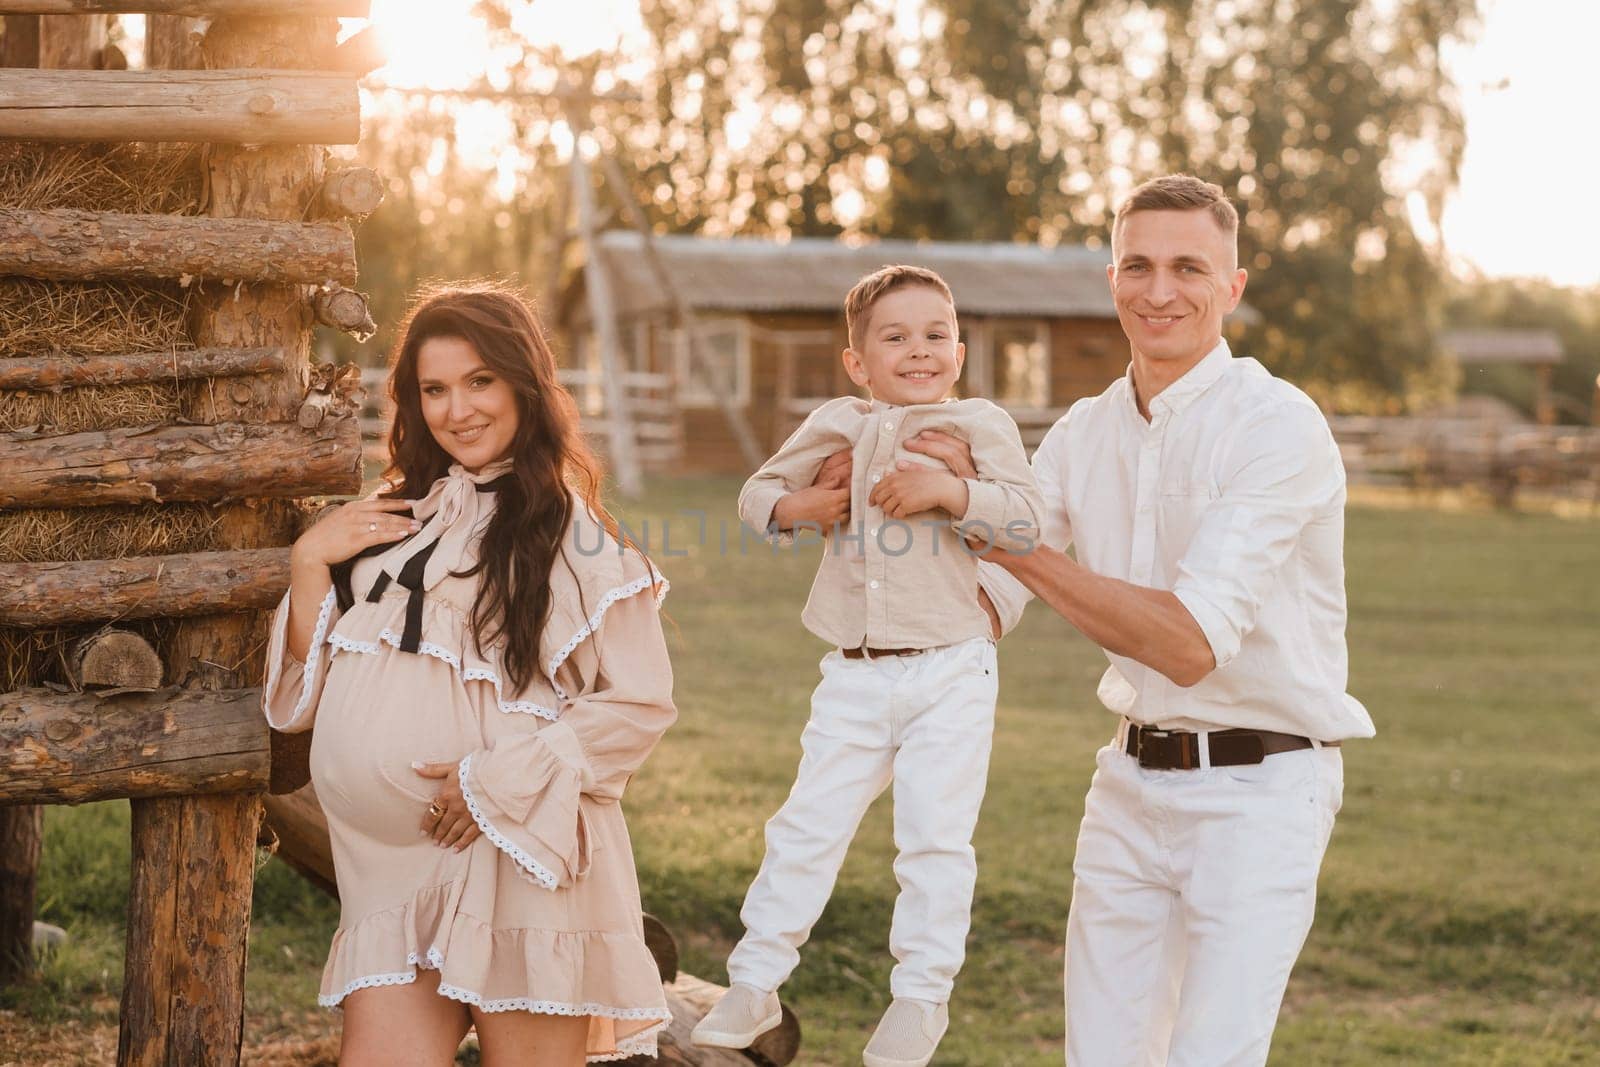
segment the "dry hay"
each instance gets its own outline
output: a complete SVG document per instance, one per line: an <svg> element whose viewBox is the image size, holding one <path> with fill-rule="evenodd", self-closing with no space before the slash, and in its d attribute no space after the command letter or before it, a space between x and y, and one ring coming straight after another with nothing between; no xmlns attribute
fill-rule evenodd
<svg viewBox="0 0 1600 1067"><path fill-rule="evenodd" d="M44 508L20 509L0 513L0 563L40 561L75 561L123 558L221 550L225 548L220 531L219 509L207 504L169 504L57 509Z"/></svg>
<svg viewBox="0 0 1600 1067"><path fill-rule="evenodd" d="M172 384L150 383L133 385L83 387L59 393L0 392L0 431L28 431L40 433L63 434L174 421L182 413L177 390Z"/></svg>
<svg viewBox="0 0 1600 1067"><path fill-rule="evenodd" d="M104 355L143 351L168 351L192 347L187 333L188 291L176 285L109 283L56 282L10 276L0 278L0 358L35 357L61 354Z"/></svg>
<svg viewBox="0 0 1600 1067"><path fill-rule="evenodd" d="M104 623L95 622L70 626L27 629L16 627L0 627L0 693L36 686L69 684L68 661L77 642L103 628ZM117 626L143 636L166 664L171 662L171 647L182 620L173 618L118 621ZM169 684L178 680L169 677L163 680Z"/></svg>
<svg viewBox="0 0 1600 1067"><path fill-rule="evenodd" d="M200 146L159 144L67 145L17 142L0 144L0 206L29 210L64 209L152 214L195 215L203 209L204 188Z"/></svg>
<svg viewBox="0 0 1600 1067"><path fill-rule="evenodd" d="M202 504L173 504L64 509L22 509L0 513L0 563L105 559L223 549L217 508ZM0 626L0 693L28 686L67 682L67 659L77 641L100 628L99 622L65 627L50 627L34 630ZM117 624L143 634L162 653L174 632L175 619L129 621Z"/></svg>

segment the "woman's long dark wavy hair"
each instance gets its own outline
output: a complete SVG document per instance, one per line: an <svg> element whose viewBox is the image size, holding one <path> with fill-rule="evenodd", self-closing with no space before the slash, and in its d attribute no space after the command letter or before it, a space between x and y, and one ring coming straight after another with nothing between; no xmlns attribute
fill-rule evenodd
<svg viewBox="0 0 1600 1067"><path fill-rule="evenodd" d="M576 402L558 380L555 359L537 315L520 292L496 282L476 282L431 288L418 295L404 321L391 366L387 389L394 406L385 497L420 499L454 462L429 431L421 410L417 362L422 344L433 338L457 338L469 343L494 374L510 385L516 397L518 422L511 449L512 470L483 536L477 565L462 576L483 575L471 615L472 630L480 647L504 637L502 665L514 690L524 688L538 673L540 640L551 611L550 576L573 514L573 490L613 537L621 539L618 525L599 501L603 467L581 435Z"/></svg>

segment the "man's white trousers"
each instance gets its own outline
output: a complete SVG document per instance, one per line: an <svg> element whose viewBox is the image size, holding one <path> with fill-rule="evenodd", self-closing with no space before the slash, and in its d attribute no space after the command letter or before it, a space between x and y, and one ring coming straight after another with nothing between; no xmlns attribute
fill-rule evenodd
<svg viewBox="0 0 1600 1067"><path fill-rule="evenodd" d="M977 866L971 839L986 786L998 682L995 644L979 638L909 656L853 660L833 651L821 661L822 679L813 695L811 717L803 732L800 769L787 801L765 827L766 855L740 913L747 932L728 959L729 980L765 990L778 989L798 963L798 953L828 900L851 839L870 803L893 781L895 873L899 886L890 933L890 950L898 962L890 977L893 996L946 1002L963 959Z"/></svg>
<svg viewBox="0 0 1600 1067"><path fill-rule="evenodd" d="M1071 1067L1255 1067L1265 1063L1283 992L1313 920L1318 871L1341 802L1343 777L1340 749L1323 747L1275 754L1256 765L1179 770L1147 770L1113 744L1100 750L1078 839L1066 946L1065 985L1067 1020L1066 1062Z"/></svg>

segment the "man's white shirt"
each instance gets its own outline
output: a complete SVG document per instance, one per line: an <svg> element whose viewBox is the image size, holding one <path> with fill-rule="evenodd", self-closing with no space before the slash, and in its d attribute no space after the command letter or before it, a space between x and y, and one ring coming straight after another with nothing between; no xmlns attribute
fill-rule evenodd
<svg viewBox="0 0 1600 1067"><path fill-rule="evenodd" d="M1234 358L1223 340L1195 367L1151 400L1148 423L1138 412L1131 370L1099 396L1078 401L1044 438L1032 462L1045 507L1044 543L1063 550L1075 545L1078 562L1097 574L1173 592L1198 622L1218 665L1203 681L1186 689L1130 658L1111 653L1097 693L1104 706L1141 724L1184 730L1252 727L1330 740L1373 736L1374 725L1363 706L1347 693L1346 607L1343 558L1345 475L1336 444L1321 411L1300 389L1272 376L1255 359ZM983 564L980 579L1010 630L1032 594L996 565Z"/></svg>

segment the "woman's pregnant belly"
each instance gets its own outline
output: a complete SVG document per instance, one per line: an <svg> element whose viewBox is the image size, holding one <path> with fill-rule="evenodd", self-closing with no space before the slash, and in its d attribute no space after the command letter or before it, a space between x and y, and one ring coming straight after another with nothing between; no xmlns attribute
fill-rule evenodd
<svg viewBox="0 0 1600 1067"><path fill-rule="evenodd" d="M436 658L399 652L385 646L382 655L341 652L334 656L317 712L310 761L311 777L325 813L348 829L387 844L414 845L423 814L442 782L420 776L412 763L453 763L482 745L481 729L469 696L452 667Z"/></svg>

